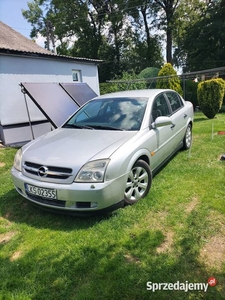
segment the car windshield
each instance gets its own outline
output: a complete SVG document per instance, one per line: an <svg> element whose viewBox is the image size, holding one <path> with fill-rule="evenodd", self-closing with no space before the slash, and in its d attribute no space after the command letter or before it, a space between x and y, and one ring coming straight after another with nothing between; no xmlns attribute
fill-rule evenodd
<svg viewBox="0 0 225 300"><path fill-rule="evenodd" d="M121 130L136 131L140 129L143 118L145 111L147 102L147 98L127 98L104 98L92 100L84 106L76 113L73 116L70 120L63 125L64 128L83 128L88 129L111 130Z"/></svg>

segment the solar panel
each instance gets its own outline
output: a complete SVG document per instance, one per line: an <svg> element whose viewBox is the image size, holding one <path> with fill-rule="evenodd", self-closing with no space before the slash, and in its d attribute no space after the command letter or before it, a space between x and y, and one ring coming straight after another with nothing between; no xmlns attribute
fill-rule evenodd
<svg viewBox="0 0 225 300"><path fill-rule="evenodd" d="M70 116L80 107L63 88L57 83L21 83L21 86L24 87L25 91L50 122L55 128L61 126L68 118Z"/></svg>
<svg viewBox="0 0 225 300"><path fill-rule="evenodd" d="M88 84L84 83L60 83L60 84L65 91L81 106L91 99L97 96L97 94L92 90Z"/></svg>

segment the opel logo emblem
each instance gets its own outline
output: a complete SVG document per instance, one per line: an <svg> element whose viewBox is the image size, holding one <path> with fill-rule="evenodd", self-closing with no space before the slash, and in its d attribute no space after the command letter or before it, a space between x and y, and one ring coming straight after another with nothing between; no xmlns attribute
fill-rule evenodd
<svg viewBox="0 0 225 300"><path fill-rule="evenodd" d="M47 177L48 173L48 168L45 166L41 166L38 170L38 175L41 177Z"/></svg>

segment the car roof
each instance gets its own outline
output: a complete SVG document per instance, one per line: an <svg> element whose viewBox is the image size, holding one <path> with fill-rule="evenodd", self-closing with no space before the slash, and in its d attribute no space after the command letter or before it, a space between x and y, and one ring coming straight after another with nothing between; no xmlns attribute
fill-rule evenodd
<svg viewBox="0 0 225 300"><path fill-rule="evenodd" d="M106 94L100 96L95 98L110 98L127 97L142 97L153 98L160 93L167 91L173 91L169 89L143 89L141 90L134 90L122 91Z"/></svg>

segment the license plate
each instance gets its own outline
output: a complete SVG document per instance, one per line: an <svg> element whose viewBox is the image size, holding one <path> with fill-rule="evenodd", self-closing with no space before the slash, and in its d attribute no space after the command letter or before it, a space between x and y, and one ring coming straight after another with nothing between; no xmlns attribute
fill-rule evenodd
<svg viewBox="0 0 225 300"><path fill-rule="evenodd" d="M26 189L28 194L34 195L42 198L53 199L57 199L57 191L55 189L51 189L39 187L27 184L26 185Z"/></svg>

